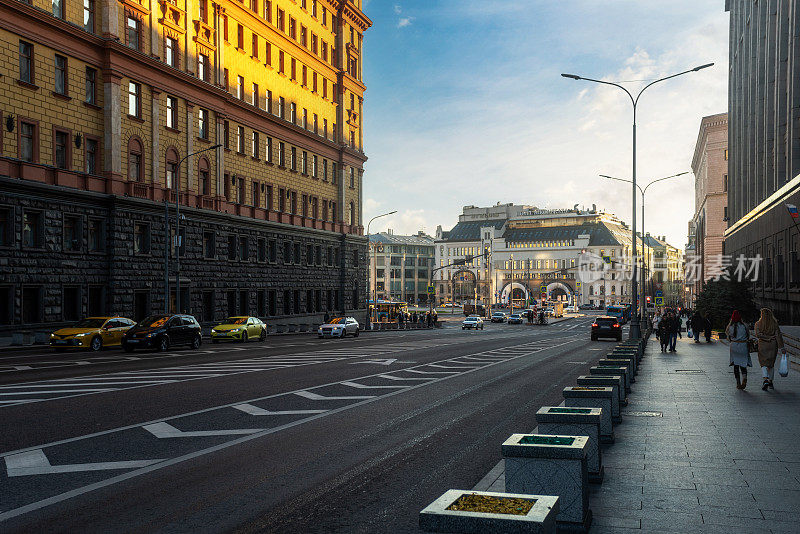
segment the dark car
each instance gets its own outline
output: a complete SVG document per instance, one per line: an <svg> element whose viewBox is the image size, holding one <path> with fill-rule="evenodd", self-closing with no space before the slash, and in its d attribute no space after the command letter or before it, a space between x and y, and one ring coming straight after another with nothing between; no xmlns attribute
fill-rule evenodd
<svg viewBox="0 0 800 534"><path fill-rule="evenodd" d="M621 326L616 317L608 316L597 316L591 327L591 340L596 342L600 337L613 338L620 342L622 338L622 331Z"/></svg>
<svg viewBox="0 0 800 534"><path fill-rule="evenodd" d="M128 330L123 337L121 344L124 351L129 352L139 348L155 349L165 353L171 346L180 345L187 345L194 349L199 348L202 342L201 327L195 318L189 315L173 314L151 315Z"/></svg>

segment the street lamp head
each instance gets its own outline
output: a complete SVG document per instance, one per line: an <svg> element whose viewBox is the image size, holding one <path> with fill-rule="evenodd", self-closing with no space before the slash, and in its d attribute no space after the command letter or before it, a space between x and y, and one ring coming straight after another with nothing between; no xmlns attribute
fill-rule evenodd
<svg viewBox="0 0 800 534"><path fill-rule="evenodd" d="M397 213L397 210L389 212L385 215L389 215Z"/></svg>
<svg viewBox="0 0 800 534"><path fill-rule="evenodd" d="M573 79L576 80L580 80L581 78L580 76L572 74L562 73L561 76L567 78Z"/></svg>
<svg viewBox="0 0 800 534"><path fill-rule="evenodd" d="M705 64L694 68L691 70L694 72L710 67L714 65L713 61L712 63Z"/></svg>

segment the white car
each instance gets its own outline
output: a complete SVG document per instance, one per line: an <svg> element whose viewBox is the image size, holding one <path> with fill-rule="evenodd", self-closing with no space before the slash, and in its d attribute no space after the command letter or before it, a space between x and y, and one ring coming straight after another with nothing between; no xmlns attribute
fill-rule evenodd
<svg viewBox="0 0 800 534"><path fill-rule="evenodd" d="M493 323L497 322L502 323L507 321L507 315L503 312L494 312L491 316L491 322Z"/></svg>
<svg viewBox="0 0 800 534"><path fill-rule="evenodd" d="M359 323L352 317L338 317L333 319L328 323L321 325L318 330L318 338L329 337L334 337L343 338L350 334L357 338L359 334Z"/></svg>
<svg viewBox="0 0 800 534"><path fill-rule="evenodd" d="M479 329L483 330L484 328L483 320L477 316L469 316L464 319L462 323L462 330L467 329Z"/></svg>

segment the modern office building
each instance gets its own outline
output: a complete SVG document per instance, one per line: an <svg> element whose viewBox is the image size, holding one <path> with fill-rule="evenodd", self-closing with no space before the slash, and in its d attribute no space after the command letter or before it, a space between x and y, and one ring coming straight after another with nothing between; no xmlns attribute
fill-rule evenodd
<svg viewBox="0 0 800 534"><path fill-rule="evenodd" d="M757 304L772 308L782 324L800 324L800 232L786 205L800 205L800 47L800 18L797 3L777 0L727 0L725 6L730 15L729 54L729 176L728 199L729 226L725 232L724 251L734 259L743 254L744 258L762 257L758 277L752 284Z"/></svg>
<svg viewBox="0 0 800 534"><path fill-rule="evenodd" d="M431 271L435 263L434 238L421 231L414 235L397 235L390 231L369 235L370 248L369 253L369 297L374 300L390 300L412 304L424 305L428 303L427 287L431 279Z"/></svg>
<svg viewBox="0 0 800 534"><path fill-rule="evenodd" d="M691 166L695 177L695 205L693 218L690 222L694 248L691 257L686 258L689 276L688 282L694 285L693 295L699 293L705 281L711 278L719 271L720 259L723 253L723 235L728 226L728 191L729 181L728 164L729 160L728 139L728 119L727 112L704 117L701 122Z"/></svg>
<svg viewBox="0 0 800 534"><path fill-rule="evenodd" d="M497 303L508 304L511 297L516 307L546 298L579 304L606 305L630 302L631 256L631 231L626 224L613 215L599 212L594 208L587 210L577 208L546 210L524 205L499 204L486 208L471 206L464 207L457 224L449 231L438 228L436 234L436 265L440 268L477 255L464 265L456 265L439 270L434 276L438 302L465 301L486 305ZM591 283L583 283L578 273L582 253L591 253L603 259L607 265ZM640 238L637 250L642 254Z"/></svg>
<svg viewBox="0 0 800 534"><path fill-rule="evenodd" d="M136 318L177 307L208 322L235 313L269 316L302 316L330 310L364 310L367 243L362 227L363 164L362 107L365 88L362 77L363 34L372 23L362 12L361 0L136 0L67 2L63 0L0 1L0 43L3 47L0 104L0 330L47 328L84 316L116 313Z"/></svg>

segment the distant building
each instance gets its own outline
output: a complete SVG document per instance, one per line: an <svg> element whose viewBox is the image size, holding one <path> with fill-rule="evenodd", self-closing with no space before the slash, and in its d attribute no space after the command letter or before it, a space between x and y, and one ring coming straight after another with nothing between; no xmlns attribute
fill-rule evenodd
<svg viewBox="0 0 800 534"><path fill-rule="evenodd" d="M651 303L655 304L655 298L660 290L663 300L663 304L673 306L685 303L684 278L684 252L667 243L665 236L651 236L648 232L644 238L647 245L646 250L652 254L652 261L648 261L647 265L652 265L652 271L645 273L646 286L645 296L651 296Z"/></svg>
<svg viewBox="0 0 800 534"><path fill-rule="evenodd" d="M390 300L404 302L411 304L428 304L427 286L431 278L431 270L434 263L434 238L421 231L414 235L396 235L391 230L387 232L369 235L369 298L377 300Z"/></svg>
<svg viewBox="0 0 800 534"><path fill-rule="evenodd" d="M701 122L691 166L695 176L695 209L690 225L694 248L691 255L686 258L689 274L688 283L693 283L695 295L699 293L704 282L713 276L719 270L714 267L720 265L720 258L723 253L723 235L728 225L728 121L727 112L704 117Z"/></svg>
<svg viewBox="0 0 800 534"><path fill-rule="evenodd" d="M773 308L781 323L800 324L800 232L789 215L786 204L800 205L800 119L798 72L800 68L800 37L797 30L797 2L763 0L756 3L749 0L726 0L725 9L730 12L729 56L729 144L730 150L728 203L730 220L725 235L724 253L735 259L740 255L763 258L758 278L752 285L757 305Z"/></svg>

